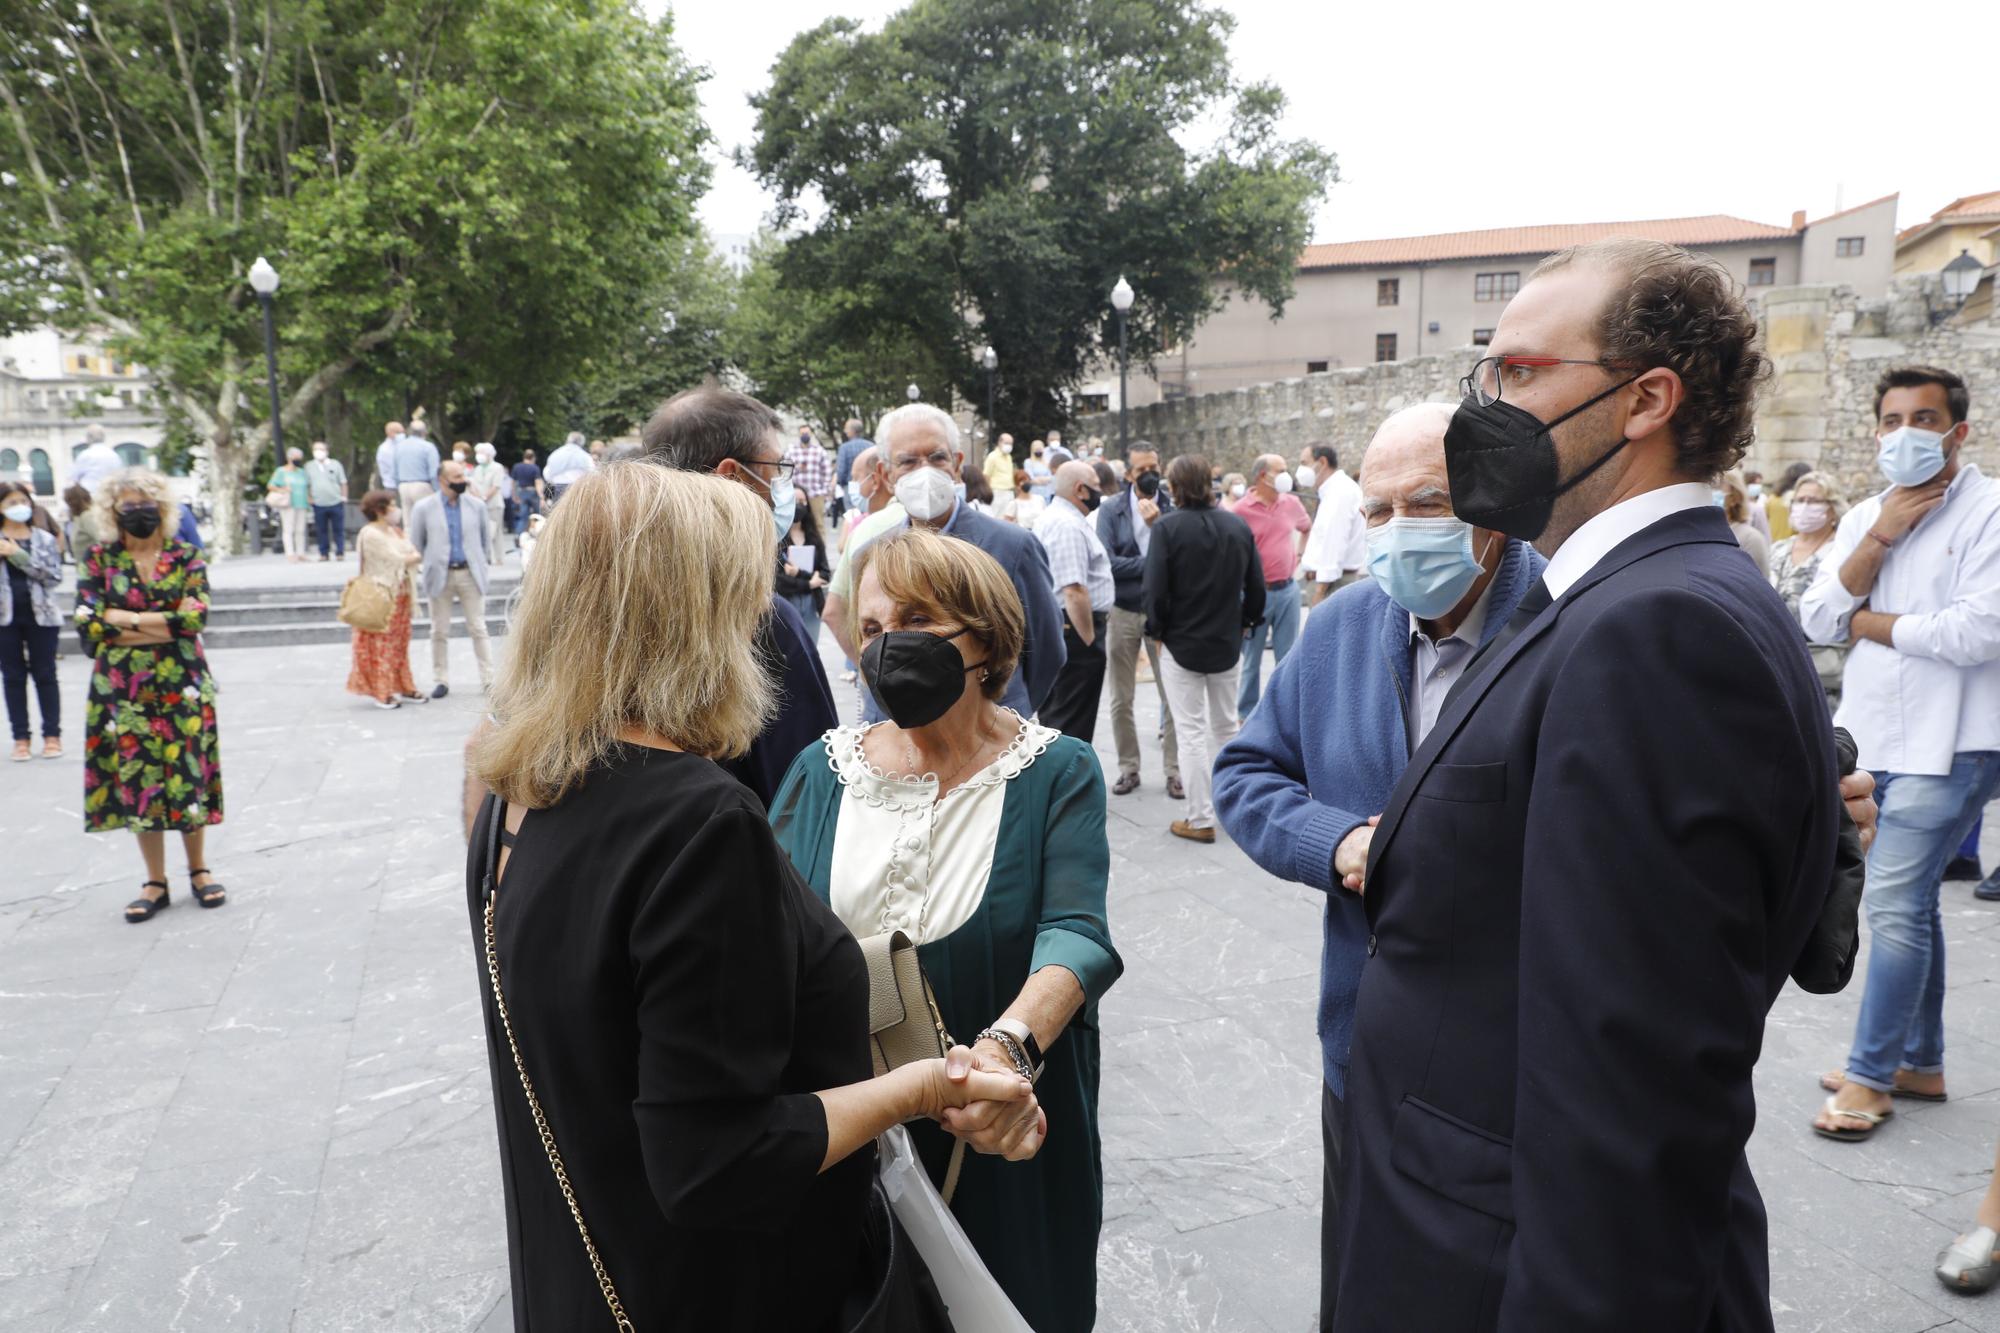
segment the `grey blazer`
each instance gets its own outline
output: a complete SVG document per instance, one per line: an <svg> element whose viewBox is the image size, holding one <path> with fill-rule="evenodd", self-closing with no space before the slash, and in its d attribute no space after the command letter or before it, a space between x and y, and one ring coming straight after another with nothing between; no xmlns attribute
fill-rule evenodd
<svg viewBox="0 0 2000 1333"><path fill-rule="evenodd" d="M450 533L442 495L433 493L413 506L407 518L408 539L423 557L419 570L420 591L426 600L433 600L444 591L450 559ZM482 596L487 592L491 537L487 507L468 495L459 498L462 527L462 541L468 567Z"/></svg>
<svg viewBox="0 0 2000 1333"><path fill-rule="evenodd" d="M60 626L64 619L56 608L54 594L62 578L62 563L59 544L46 529L31 527L24 549L26 561L14 561L27 576L30 607L16 608L12 593L12 580L0 569L0 626L12 626L18 613L25 622L46 628Z"/></svg>

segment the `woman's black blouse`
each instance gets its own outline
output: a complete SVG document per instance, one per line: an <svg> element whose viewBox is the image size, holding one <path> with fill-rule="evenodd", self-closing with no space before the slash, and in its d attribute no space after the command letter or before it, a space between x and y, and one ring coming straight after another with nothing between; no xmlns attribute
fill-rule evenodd
<svg viewBox="0 0 2000 1333"><path fill-rule="evenodd" d="M705 758L626 745L559 805L526 814L497 896L496 929L502 983L524 1060L565 1161L581 1210L629 1316L641 1330L819 1330L831 1327L854 1270L874 1159L866 1149L820 1174L828 1133L817 1091L868 1078L867 980L857 944L779 851L757 799ZM499 1129L516 1329L541 1333L609 1327L609 1314L533 1124L485 978L480 881L491 802L474 832L468 882Z"/></svg>

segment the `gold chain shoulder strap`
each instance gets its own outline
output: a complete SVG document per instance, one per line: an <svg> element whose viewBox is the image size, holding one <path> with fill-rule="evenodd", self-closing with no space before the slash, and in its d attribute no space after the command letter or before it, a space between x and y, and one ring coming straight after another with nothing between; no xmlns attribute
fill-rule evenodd
<svg viewBox="0 0 2000 1333"><path fill-rule="evenodd" d="M484 901L484 943L485 959L496 1008L540 1141L590 1261L598 1285L620 1333L635 1333L584 1219L552 1131L531 1082L512 1027L510 1015L501 986L494 919L498 873L500 833L506 818L506 803L494 795L489 802L490 820L487 858L482 881Z"/></svg>

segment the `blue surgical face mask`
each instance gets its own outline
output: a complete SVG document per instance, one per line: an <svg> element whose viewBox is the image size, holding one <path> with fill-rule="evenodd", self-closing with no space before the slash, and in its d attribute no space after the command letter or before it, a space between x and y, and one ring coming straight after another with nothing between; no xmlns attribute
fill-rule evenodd
<svg viewBox="0 0 2000 1333"><path fill-rule="evenodd" d="M1420 620L1433 620L1453 609L1483 571L1473 552L1472 526L1454 517L1422 518L1404 517L1367 529L1368 571L1393 601Z"/></svg>
<svg viewBox="0 0 2000 1333"><path fill-rule="evenodd" d="M12 505L0 511L1 515L14 522L24 524L28 523L34 514L31 506L23 505Z"/></svg>
<svg viewBox="0 0 2000 1333"><path fill-rule="evenodd" d="M1880 436L1878 443L1878 466L1885 477L1893 484L1906 487L1921 485L1936 476L1946 465L1943 443L1950 431L1942 434L1907 425Z"/></svg>
<svg viewBox="0 0 2000 1333"><path fill-rule="evenodd" d="M773 508L773 517L777 539L781 542L787 541L796 513L796 493L794 484L789 474L782 474L769 484L769 493Z"/></svg>
<svg viewBox="0 0 2000 1333"><path fill-rule="evenodd" d="M1725 507L1726 499L1726 494L1724 490L1711 488L1711 502L1714 507L1720 508Z"/></svg>

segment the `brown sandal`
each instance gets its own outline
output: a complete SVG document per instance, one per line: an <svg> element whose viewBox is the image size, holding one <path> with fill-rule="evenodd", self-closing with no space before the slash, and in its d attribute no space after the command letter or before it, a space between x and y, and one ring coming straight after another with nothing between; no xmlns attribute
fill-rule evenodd
<svg viewBox="0 0 2000 1333"><path fill-rule="evenodd" d="M1889 1095L1895 1098L1934 1103L1941 1103L1949 1100L1945 1092L1929 1093L1906 1088L1899 1084L1890 1090ZM1818 1081L1820 1087L1826 1091L1837 1093L1846 1085L1845 1071L1830 1071L1821 1075Z"/></svg>

